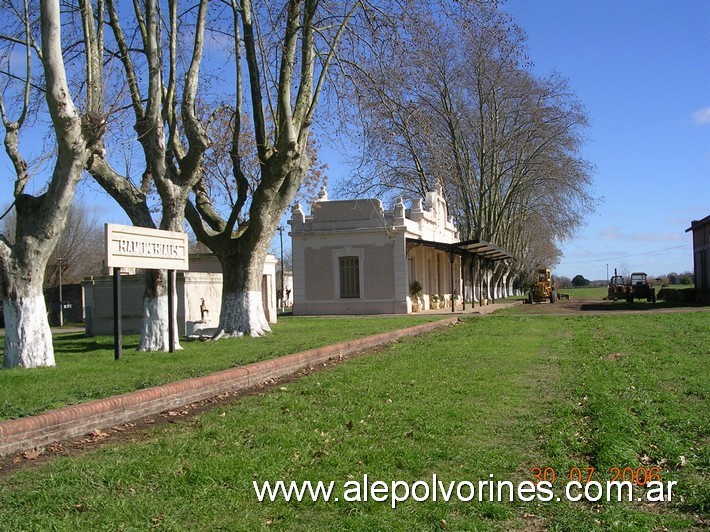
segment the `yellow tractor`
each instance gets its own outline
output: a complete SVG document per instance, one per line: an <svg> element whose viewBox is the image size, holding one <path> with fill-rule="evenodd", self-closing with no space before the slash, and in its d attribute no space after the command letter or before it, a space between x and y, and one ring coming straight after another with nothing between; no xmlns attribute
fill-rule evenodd
<svg viewBox="0 0 710 532"><path fill-rule="evenodd" d="M542 302L543 301L549 300L552 288L551 273L550 269L537 269L535 275L535 283L529 293L527 299L528 303Z"/></svg>

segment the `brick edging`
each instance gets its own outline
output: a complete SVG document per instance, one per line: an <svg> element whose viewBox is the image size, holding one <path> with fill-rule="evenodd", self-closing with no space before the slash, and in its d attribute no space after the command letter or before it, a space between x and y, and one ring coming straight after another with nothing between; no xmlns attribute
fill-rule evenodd
<svg viewBox="0 0 710 532"><path fill-rule="evenodd" d="M360 351L388 344L406 336L413 336L456 323L458 316L391 331L367 337L313 349L218 372L205 376L192 378L45 412L38 415L0 422L0 457L16 452L83 435L97 429L102 429L194 403L225 392L241 390L300 371L305 368Z"/></svg>

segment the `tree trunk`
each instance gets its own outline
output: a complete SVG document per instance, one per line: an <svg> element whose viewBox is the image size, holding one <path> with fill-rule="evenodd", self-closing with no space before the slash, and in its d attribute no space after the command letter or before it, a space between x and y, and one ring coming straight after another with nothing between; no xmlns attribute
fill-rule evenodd
<svg viewBox="0 0 710 532"><path fill-rule="evenodd" d="M223 269L223 286L220 316L218 330L213 339L225 337L236 337L246 335L254 337L263 336L271 331L264 312L261 286L266 252L265 248L248 252L217 254Z"/></svg>
<svg viewBox="0 0 710 532"><path fill-rule="evenodd" d="M169 351L168 312L167 270L148 270L146 274L146 281L143 302L143 310L139 345L137 350L142 352L161 351ZM175 349L182 349L178 340L177 317L177 289L173 297L173 306L174 310L173 323L175 334Z"/></svg>
<svg viewBox="0 0 710 532"><path fill-rule="evenodd" d="M23 286L22 281L8 280L6 296L3 300L3 305L5 325L4 354L3 364L4 368L21 367L30 368L42 366L55 366L55 361L50 328L47 319L47 312L42 287L42 278Z"/></svg>
<svg viewBox="0 0 710 532"><path fill-rule="evenodd" d="M30 368L41 366L54 366L54 349L52 345L52 336L47 319L47 311L42 290L44 268L49 250L43 250L43 241L35 241L35 249L28 249L26 253L18 253L13 257L7 257L3 262L3 310L5 314L5 352L2 365L7 368L21 367ZM27 257L40 258L34 262L28 262ZM26 239L21 244L29 244L32 239Z"/></svg>
<svg viewBox="0 0 710 532"><path fill-rule="evenodd" d="M3 145L17 172L14 193L17 220L13 244L0 234L0 296L3 300L5 323L5 347L3 365L7 368L18 366L31 367L55 365L54 354L42 288L47 263L64 227L76 186L80 178L93 144L102 133L103 121L102 116L89 114L80 117L71 97L62 52L60 3L56 1L39 2L42 62L44 77L44 92L56 142L56 158L50 179L44 192L37 197L24 193L28 182L27 165L19 151L19 130L24 121L28 103L28 95L17 122L8 121L4 106L0 106L0 113L6 133ZM26 46L30 46L29 35Z"/></svg>

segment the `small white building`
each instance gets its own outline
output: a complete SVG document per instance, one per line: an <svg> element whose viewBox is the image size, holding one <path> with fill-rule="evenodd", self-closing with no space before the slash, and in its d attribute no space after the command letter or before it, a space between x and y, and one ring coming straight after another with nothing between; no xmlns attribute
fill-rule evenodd
<svg viewBox="0 0 710 532"><path fill-rule="evenodd" d="M440 190L428 192L424 201L416 200L410 209L406 209L402 199L398 199L393 209L385 211L379 199L364 199L329 201L324 187L308 217L297 203L292 209L291 228L293 264L294 315L408 313L413 311L452 308L452 299L459 308L465 304L460 296L465 285L472 285L470 273L466 279L470 259L476 256L496 260L510 258L508 254L482 241L461 242ZM410 288L415 281L422 286L421 297L413 297Z"/></svg>
<svg viewBox="0 0 710 532"><path fill-rule="evenodd" d="M217 327L219 322L222 292L222 266L212 253L199 253L189 255L189 271L176 273L177 314L178 334L182 335ZM113 334L113 279L109 275L89 278L82 282L85 300L85 327L87 336ZM124 334L138 334L140 330L143 308L143 295L145 284L145 277L141 272L131 275L121 275L122 329ZM276 267L277 261L273 255L267 255L262 278L262 293L264 312L269 323L277 323L276 291Z"/></svg>

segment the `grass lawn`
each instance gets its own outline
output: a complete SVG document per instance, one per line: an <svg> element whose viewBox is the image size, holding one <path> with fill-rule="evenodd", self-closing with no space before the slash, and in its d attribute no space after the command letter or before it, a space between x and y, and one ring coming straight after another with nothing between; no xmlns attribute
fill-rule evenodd
<svg viewBox="0 0 710 532"><path fill-rule="evenodd" d="M599 287L584 287L560 288L559 292L563 294L569 294L571 297L579 299L601 299L606 297L608 293L608 289L606 285ZM692 286L684 285L670 285L666 288L677 289L685 289L692 288ZM657 294L662 287L658 283L654 285Z"/></svg>
<svg viewBox="0 0 710 532"><path fill-rule="evenodd" d="M708 363L710 332L707 312L673 314L559 317L506 316L470 319L458 326L402 342L189 419L135 434L134 443L109 443L79 457L59 459L0 476L0 530L142 530L157 527L173 530L251 530L269 528L284 530L499 530L524 529L585 530L623 527L637 530L705 528L710 521ZM677 481L672 502L512 502L406 501L392 509L390 501L344 502L344 484L349 481L383 481L430 482L433 474L445 483L494 479L516 482L534 479L535 469L555 468L555 493L564 494L562 480L575 468L596 467L595 480L607 480L611 469L658 467L663 481ZM340 502L258 502L252 482L277 481L335 481Z"/></svg>
<svg viewBox="0 0 710 532"><path fill-rule="evenodd" d="M579 299L601 299L607 296L608 289L605 285L601 287L585 287L563 288L558 289L559 293L564 294L569 294L572 298Z"/></svg>
<svg viewBox="0 0 710 532"><path fill-rule="evenodd" d="M159 385L297 352L448 317L448 316L422 316L404 317L320 318L281 317L278 324L272 326L273 334L258 339L250 338L225 339L216 342L182 341L183 349L172 354L162 352L152 353L137 353L138 336L124 336L122 359L114 361L113 336L87 338L82 334L60 334L54 340L56 367L48 368L0 370L0 420L15 418L34 414L50 409Z"/></svg>

